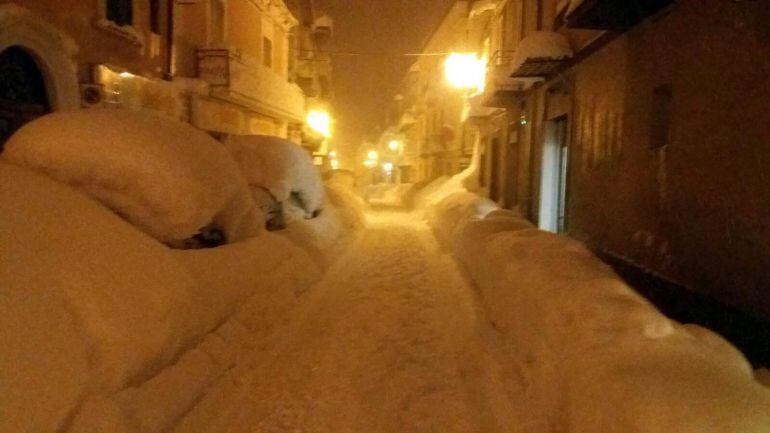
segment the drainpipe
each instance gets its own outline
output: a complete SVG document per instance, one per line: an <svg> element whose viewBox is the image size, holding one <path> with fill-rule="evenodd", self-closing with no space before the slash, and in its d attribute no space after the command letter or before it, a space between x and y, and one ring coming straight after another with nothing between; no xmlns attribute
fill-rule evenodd
<svg viewBox="0 0 770 433"><path fill-rule="evenodd" d="M167 0L166 27L166 56L163 75L164 80L171 81L173 78L173 55L174 33L174 4L175 0Z"/></svg>

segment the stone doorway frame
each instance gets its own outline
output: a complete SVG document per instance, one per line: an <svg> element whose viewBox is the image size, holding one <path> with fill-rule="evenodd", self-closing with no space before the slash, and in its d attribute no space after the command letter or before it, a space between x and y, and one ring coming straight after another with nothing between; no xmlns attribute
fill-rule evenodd
<svg viewBox="0 0 770 433"><path fill-rule="evenodd" d="M75 109L80 107L80 95L77 74L77 65L75 58L78 48L73 39L30 11L15 4L7 3L0 6L0 52L15 46L23 49L34 59L43 75L51 110L55 111L67 109Z"/></svg>

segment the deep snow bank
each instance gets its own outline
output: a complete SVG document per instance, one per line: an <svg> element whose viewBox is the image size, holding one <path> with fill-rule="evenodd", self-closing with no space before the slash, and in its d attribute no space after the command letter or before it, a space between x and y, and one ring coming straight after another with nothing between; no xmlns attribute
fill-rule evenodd
<svg viewBox="0 0 770 433"><path fill-rule="evenodd" d="M668 319L626 285L582 244L567 238L538 230L513 212L490 209L485 200L468 193L457 193L446 198L433 208L430 220L437 234L464 265L478 286L488 315L518 358L515 362L526 383L528 408L532 417L531 432L554 431L608 433L626 432L653 433L700 433L770 432L770 393L755 380L750 366L742 355L719 336L705 329L691 325L682 326Z"/></svg>
<svg viewBox="0 0 770 433"><path fill-rule="evenodd" d="M137 229L100 204L68 186L24 168L0 161L0 346L0 432L159 432L168 429L227 373L259 336L267 332L296 304L296 296L320 277L320 271L307 254L281 237L266 232L245 241L208 250L172 250Z"/></svg>
<svg viewBox="0 0 770 433"><path fill-rule="evenodd" d="M180 244L208 226L222 230L229 241L237 241L259 234L263 219L250 196L247 186L235 163L221 144L201 131L181 122L145 112L109 109L91 109L54 113L27 124L10 138L2 155L7 161L42 172L91 196L157 239L170 244Z"/></svg>

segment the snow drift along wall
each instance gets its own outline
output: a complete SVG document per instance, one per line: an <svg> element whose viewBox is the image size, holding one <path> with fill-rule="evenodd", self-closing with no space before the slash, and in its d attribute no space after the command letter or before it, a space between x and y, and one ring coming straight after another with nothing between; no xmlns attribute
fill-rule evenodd
<svg viewBox="0 0 770 433"><path fill-rule="evenodd" d="M582 244L567 238L538 230L513 212L501 210L490 211L483 199L463 191L449 197L433 208L431 223L437 235L463 264L478 286L488 315L514 353L519 357L516 368L525 380L529 413L533 420L530 431L544 433L553 431L607 433L703 433L770 432L770 391L755 380L751 367L742 354L716 334L700 327L675 323L662 315L647 301L626 285Z"/></svg>

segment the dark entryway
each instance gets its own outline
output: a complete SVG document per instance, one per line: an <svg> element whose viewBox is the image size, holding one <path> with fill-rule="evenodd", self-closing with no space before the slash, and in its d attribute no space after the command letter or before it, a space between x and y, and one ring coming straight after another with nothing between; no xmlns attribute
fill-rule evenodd
<svg viewBox="0 0 770 433"><path fill-rule="evenodd" d="M26 123L49 112L50 108L44 77L35 60L23 49L19 47L11 47L0 53L0 153L9 136Z"/></svg>

